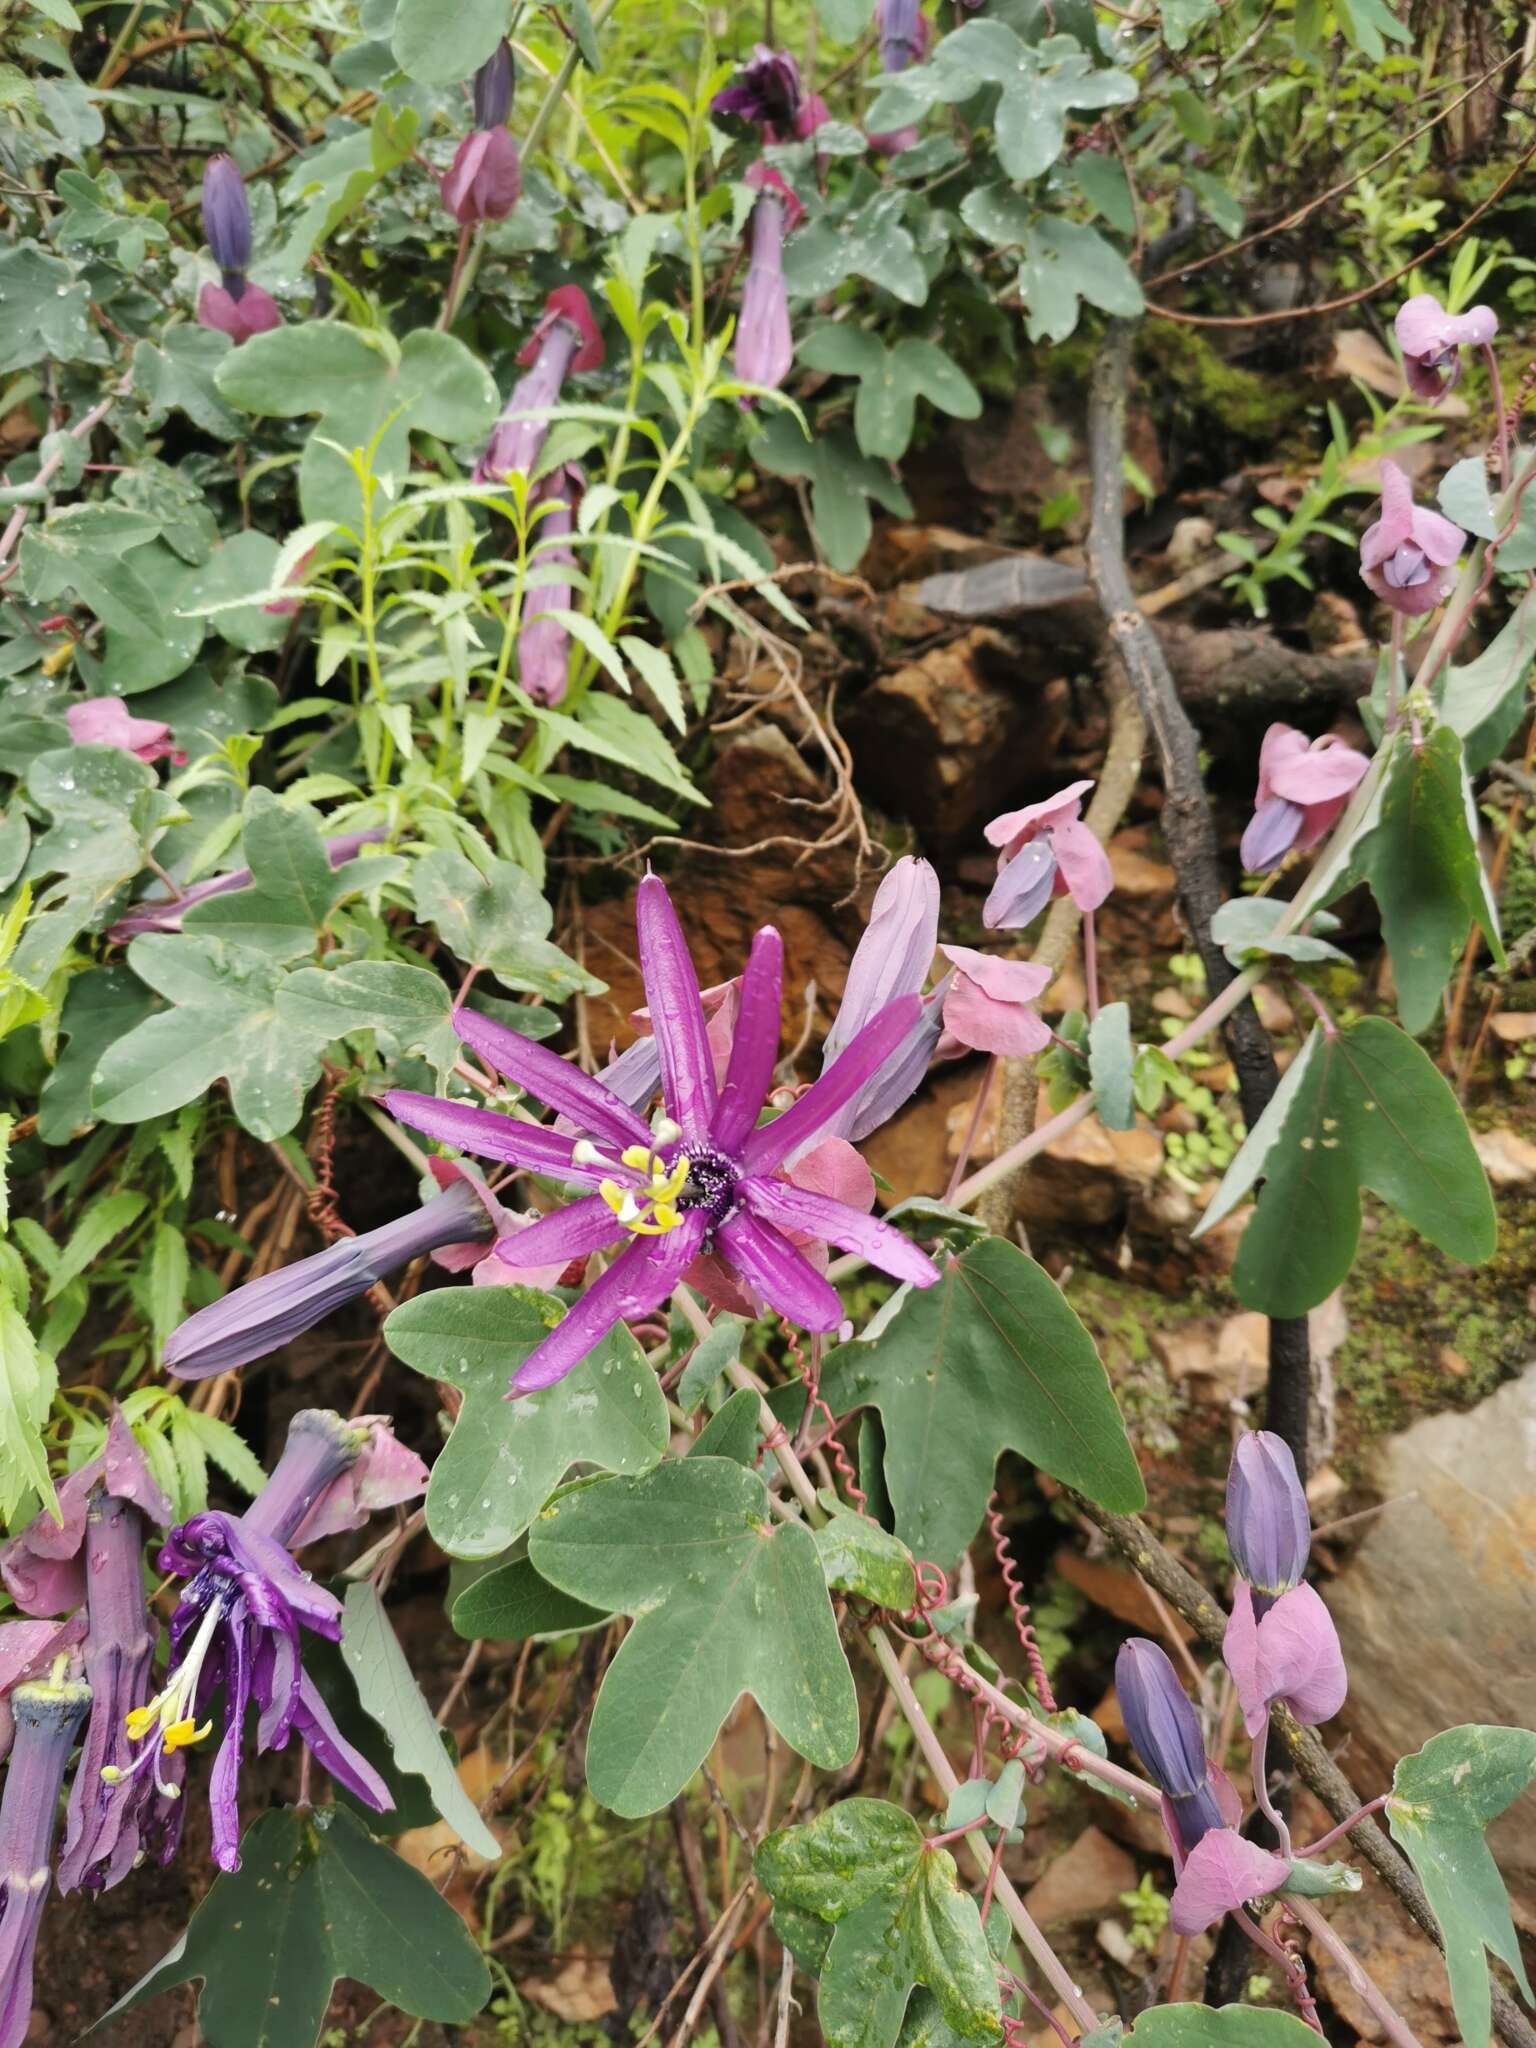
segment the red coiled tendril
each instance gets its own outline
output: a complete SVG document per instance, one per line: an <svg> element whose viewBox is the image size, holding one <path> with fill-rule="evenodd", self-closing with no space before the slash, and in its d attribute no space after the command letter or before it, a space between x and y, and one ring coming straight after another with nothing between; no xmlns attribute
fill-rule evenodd
<svg viewBox="0 0 1536 2048"><path fill-rule="evenodd" d="M1022 1578L1008 1542L995 1492L990 1498L987 1510L987 1520L1018 1638L1028 1664L1036 1694L1047 1714L1056 1714L1058 1708L1029 1617L1031 1609L1023 1597Z"/></svg>

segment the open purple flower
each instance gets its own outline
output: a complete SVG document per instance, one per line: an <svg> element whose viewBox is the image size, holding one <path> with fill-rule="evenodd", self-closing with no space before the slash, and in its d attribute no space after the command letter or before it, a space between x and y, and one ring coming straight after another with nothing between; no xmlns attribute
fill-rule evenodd
<svg viewBox="0 0 1536 2048"><path fill-rule="evenodd" d="M11 1697L17 1732L0 1804L0 2048L21 2048L28 2037L33 2005L33 1957L41 1919L49 1891L49 1871L57 1825L60 1791L76 1731L91 1698L89 1686L60 1675L56 1679L22 1684Z"/></svg>
<svg viewBox="0 0 1536 2048"><path fill-rule="evenodd" d="M940 1277L926 1254L890 1226L839 1201L774 1178L784 1161L825 1133L836 1113L860 1091L907 1035L920 1010L915 997L889 1003L788 1111L760 1128L757 1119L770 1092L778 1045L783 941L771 926L756 933L742 980L739 1015L725 1080L717 1089L698 980L672 901L659 877L646 876L636 899L640 963L659 1059L665 1113L653 1130L631 1106L557 1054L468 1010L454 1016L461 1036L514 1083L561 1114L576 1137L467 1105L399 1090L384 1102L401 1121L445 1142L591 1191L497 1248L506 1263L531 1265L622 1245L620 1255L520 1366L509 1390L516 1395L552 1385L567 1375L618 1321L648 1315L661 1306L701 1253L713 1255L775 1309L812 1330L835 1330L844 1315L839 1296L785 1234L796 1229L858 1254L894 1277L925 1287Z"/></svg>
<svg viewBox="0 0 1536 2048"><path fill-rule="evenodd" d="M1000 848L999 873L982 912L988 929L1019 929L1029 924L1052 897L1069 893L1084 914L1097 909L1113 890L1113 876L1106 851L1080 816L1082 797L1093 785L1091 780L1080 780L1046 800L997 817L986 828L987 842Z"/></svg>
<svg viewBox="0 0 1536 2048"><path fill-rule="evenodd" d="M177 895L154 894L140 900L109 928L105 936L118 943L124 943L144 932L181 932L183 913L195 903L250 887L254 879L251 869L242 868L189 886ZM354 858L364 845L378 842L388 836L384 827L329 838L324 844L328 863L334 871Z"/></svg>
<svg viewBox="0 0 1536 2048"><path fill-rule="evenodd" d="M120 697L109 695L87 699L70 705L64 714L72 739L78 744L107 745L121 750L148 764L167 757L176 765L184 765L189 757L174 746L169 725L162 721L133 717Z"/></svg>
<svg viewBox="0 0 1536 2048"><path fill-rule="evenodd" d="M171 1625L171 1666L162 1690L126 1716L126 1732L140 1753L125 1769L109 1766L104 1776L119 1795L146 1772L163 1799L180 1798L176 1766L185 1750L212 1733L212 1718L198 1722L222 1688L222 1733L210 1780L214 1859L226 1872L239 1868L238 1775L248 1707L257 1706L256 1747L259 1753L284 1747L294 1732L334 1780L375 1811L392 1809L393 1799L376 1770L344 1739L300 1661L301 1629L339 1640L342 1604L293 1561L289 1548L330 1490L358 1461L372 1432L329 1411L305 1410L294 1416L282 1455L261 1493L241 1517L210 1510L173 1529L159 1554L160 1567L188 1578Z"/></svg>
<svg viewBox="0 0 1536 2048"><path fill-rule="evenodd" d="M252 254L252 229L249 201L239 168L227 153L212 156L205 169L203 185L203 220L209 248L222 276L219 285L204 284L198 299L197 317L199 324L228 334L236 346L252 336L284 324L281 310L265 290L248 282L247 274Z"/></svg>
<svg viewBox="0 0 1536 2048"><path fill-rule="evenodd" d="M459 143L450 167L439 182L444 204L462 226L506 218L514 210L521 190L521 167L517 142L506 125L511 108L515 79L511 49L504 37L475 74L473 93L475 129Z"/></svg>
<svg viewBox="0 0 1536 2048"><path fill-rule="evenodd" d="M1490 345L1498 329L1498 318L1490 307L1478 306L1461 315L1450 315L1433 294L1424 293L1410 299L1400 308L1394 323L1396 337L1403 354L1405 373L1412 392L1432 404L1454 389L1462 374L1462 347Z"/></svg>
<svg viewBox="0 0 1536 2048"><path fill-rule="evenodd" d="M575 567L575 554L570 544L585 479L579 465L565 464L539 478L530 500L530 525L533 547L529 562L547 577L527 590L517 644L518 680L525 693L537 704L556 705L564 698L569 678L570 632L555 614L570 609L573 596L572 584L548 573Z"/></svg>
<svg viewBox="0 0 1536 2048"><path fill-rule="evenodd" d="M792 54L758 44L751 59L711 101L710 114L721 126L738 132L754 125L761 141L767 144L806 139L829 119L829 111L820 95L805 92L798 65Z"/></svg>
<svg viewBox="0 0 1536 2048"><path fill-rule="evenodd" d="M1435 609L1449 593L1454 583L1454 566L1466 544L1465 532L1438 512L1415 505L1411 481L1399 466L1385 458L1381 464L1382 491L1380 516L1363 534L1360 547L1362 581L1391 609L1408 616L1421 616Z"/></svg>
<svg viewBox="0 0 1536 2048"><path fill-rule="evenodd" d="M1241 839L1240 858L1247 873L1266 873L1277 867L1289 852L1309 850L1331 831L1368 768L1368 758L1331 733L1315 740L1279 721L1268 728L1262 743L1254 814Z"/></svg>
<svg viewBox="0 0 1536 2048"><path fill-rule="evenodd" d="M1324 1602L1311 1585L1297 1584L1259 1611L1252 1586L1242 1578L1237 1583L1223 1645L1223 1657L1235 1685L1248 1735L1254 1738L1265 1724L1271 1704L1282 1701L1303 1725L1319 1725L1341 1709L1348 1690L1347 1673L1335 1626Z"/></svg>
<svg viewBox="0 0 1536 2048"><path fill-rule="evenodd" d="M516 360L529 372L516 383L473 474L475 482L502 481L512 472L532 475L549 432L550 419L535 416L558 403L566 375L600 368L605 356L604 345L585 293L576 285L565 285L550 292L538 325Z"/></svg>
<svg viewBox="0 0 1536 2048"><path fill-rule="evenodd" d="M803 218L804 206L777 171L761 163L751 165L745 181L758 192L748 223L748 265L735 339L734 362L738 376L745 382L774 389L781 385L793 362L793 344L782 260L784 239Z"/></svg>
<svg viewBox="0 0 1536 2048"><path fill-rule="evenodd" d="M1277 1598L1301 1582L1310 1550L1311 1533L1308 1507L1290 1448L1280 1436L1268 1431L1252 1431L1239 1438L1230 1463L1225 1505L1225 1521L1229 1544L1239 1571L1260 1598L1254 1604L1261 1615Z"/></svg>

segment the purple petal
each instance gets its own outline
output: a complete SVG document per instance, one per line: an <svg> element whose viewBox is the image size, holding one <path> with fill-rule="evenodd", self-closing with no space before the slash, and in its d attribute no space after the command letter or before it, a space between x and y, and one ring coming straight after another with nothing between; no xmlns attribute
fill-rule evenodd
<svg viewBox="0 0 1536 2048"><path fill-rule="evenodd" d="M716 1243L747 1283L775 1309L812 1332L837 1330L846 1313L836 1290L772 1224L759 1221L742 1209L715 1230Z"/></svg>
<svg viewBox="0 0 1536 2048"><path fill-rule="evenodd" d="M921 1014L896 1049L859 1093L831 1121L825 1134L857 1142L885 1123L908 1101L922 1083L943 1033L943 1005L953 978L947 975L931 994L921 998Z"/></svg>
<svg viewBox="0 0 1536 2048"><path fill-rule="evenodd" d="M742 980L737 1021L728 1066L712 1128L712 1145L730 1158L735 1156L754 1127L770 1087L778 1049L782 992L783 942L778 930L768 925L755 934Z"/></svg>
<svg viewBox="0 0 1536 2048"><path fill-rule="evenodd" d="M867 926L850 963L841 1005L823 1046L824 1069L873 1017L893 998L921 993L933 964L939 922L940 890L936 872L926 860L908 856L896 862L879 886L873 901Z"/></svg>
<svg viewBox="0 0 1536 2048"><path fill-rule="evenodd" d="M983 920L988 929L1021 929L1032 921L1050 900L1057 875L1057 862L1049 840L1042 836L1030 841L1001 869L983 908Z"/></svg>
<svg viewBox="0 0 1536 2048"><path fill-rule="evenodd" d="M1164 1792L1177 1799L1193 1799L1207 1787L1208 1768L1198 1715L1164 1651L1147 1638L1134 1638L1121 1646L1115 1666L1116 1694L1129 1739L1146 1770Z"/></svg>
<svg viewBox="0 0 1536 2048"><path fill-rule="evenodd" d="M579 1165L572 1159L573 1138L512 1116L411 1091L390 1090L381 1098L385 1106L399 1121L438 1140L528 1171L551 1175L577 1184L595 1186L605 1177L625 1178L627 1170L603 1165Z"/></svg>
<svg viewBox="0 0 1536 2048"><path fill-rule="evenodd" d="M1290 1861L1247 1840L1233 1828L1221 1828L1208 1831L1190 1852L1172 1895L1170 1923L1177 1934L1187 1937L1202 1933L1229 1911L1275 1891L1290 1876Z"/></svg>
<svg viewBox="0 0 1536 2048"><path fill-rule="evenodd" d="M129 1501L139 1509L149 1521L161 1527L168 1527L173 1518L171 1505L152 1476L146 1457L139 1445L122 1410L114 1403L104 1448L105 1491L116 1498Z"/></svg>
<svg viewBox="0 0 1536 2048"><path fill-rule="evenodd" d="M941 1275L928 1255L891 1225L827 1196L785 1182L750 1177L738 1183L738 1192L753 1215L784 1230L797 1230L861 1256L892 1276L921 1288L934 1284Z"/></svg>
<svg viewBox="0 0 1536 2048"><path fill-rule="evenodd" d="M717 1103L713 1062L696 971L671 899L661 878L648 874L638 886L636 916L641 971L661 1064L663 1097L669 1113L682 1128L684 1143L703 1143L710 1134Z"/></svg>
<svg viewBox="0 0 1536 2048"><path fill-rule="evenodd" d="M1230 1549L1241 1573L1257 1590L1274 1597L1299 1583L1305 1570L1311 1543L1309 1511L1291 1450L1282 1438L1270 1431L1252 1431L1240 1437L1230 1463L1225 1502L1225 1521Z"/></svg>
<svg viewBox="0 0 1536 2048"><path fill-rule="evenodd" d="M532 1267L586 1257L594 1251L622 1241L627 1234L603 1196L593 1194L543 1218L524 1229L499 1238L495 1247L497 1257L508 1266Z"/></svg>
<svg viewBox="0 0 1536 2048"><path fill-rule="evenodd" d="M1254 874L1267 873L1277 866L1294 845L1305 822L1305 812L1301 807L1282 797L1271 795L1260 803L1243 834L1240 846L1240 860L1245 871Z"/></svg>
<svg viewBox="0 0 1536 2048"><path fill-rule="evenodd" d="M313 1682L301 1670L299 1678L298 1701L292 1718L293 1726L308 1749L338 1785L375 1811L391 1811L395 1803L384 1781L368 1760L343 1737Z"/></svg>
<svg viewBox="0 0 1536 2048"><path fill-rule="evenodd" d="M651 1130L628 1106L566 1058L470 1009L460 1007L453 1012L453 1023L462 1040L492 1063L507 1079L594 1135L622 1148L635 1143L650 1144Z"/></svg>
<svg viewBox="0 0 1536 2048"><path fill-rule="evenodd" d="M677 1228L659 1237L635 1240L570 1309L559 1326L532 1351L513 1376L508 1398L541 1390L563 1379L618 1321L648 1315L664 1302L700 1249L708 1227L708 1214L698 1209L685 1215Z"/></svg>
<svg viewBox="0 0 1536 2048"><path fill-rule="evenodd" d="M743 1172L750 1174L766 1174L815 1135L823 1134L841 1107L853 1099L902 1043L921 1016L922 1004L912 995L890 1002L871 1023L858 1033L832 1066L781 1116L755 1132L743 1152Z"/></svg>

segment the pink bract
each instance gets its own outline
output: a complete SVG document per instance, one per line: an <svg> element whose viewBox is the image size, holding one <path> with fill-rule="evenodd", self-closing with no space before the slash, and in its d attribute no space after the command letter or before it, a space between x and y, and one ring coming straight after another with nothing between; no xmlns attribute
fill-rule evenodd
<svg viewBox="0 0 1536 2048"><path fill-rule="evenodd" d="M1051 969L1033 962L1002 959L967 947L944 945L939 949L957 971L944 998L943 1015L946 1030L964 1046L1008 1057L1020 1057L1039 1051L1050 1042L1050 1030L1032 1007L1054 977Z"/></svg>
<svg viewBox="0 0 1536 2048"><path fill-rule="evenodd" d="M284 324L282 312L271 295L258 286L247 284L238 298L224 286L210 283L202 286L197 303L197 320L202 326L227 334L236 346L255 335L276 329Z"/></svg>
<svg viewBox="0 0 1536 2048"><path fill-rule="evenodd" d="M120 698L108 695L69 705L64 715L72 738L77 744L107 745L125 751L147 764L168 756L177 766L185 763L188 756L175 748L168 723L131 716Z"/></svg>
<svg viewBox="0 0 1536 2048"><path fill-rule="evenodd" d="M1433 404L1455 387L1462 373L1461 347L1488 345L1498 331L1497 317L1489 306L1474 307L1462 315L1450 315L1432 293L1415 295L1400 308L1393 327L1404 358L1405 373L1413 393Z"/></svg>
<svg viewBox="0 0 1536 2048"><path fill-rule="evenodd" d="M1271 1702L1283 1701L1303 1725L1317 1725L1337 1714L1347 1694L1347 1673L1332 1616L1314 1588L1303 1583L1282 1595L1261 1617L1256 1617L1251 1586L1241 1579L1235 1587L1233 1609L1225 1634L1222 1656L1232 1676L1250 1739L1263 1727Z"/></svg>
<svg viewBox="0 0 1536 2048"><path fill-rule="evenodd" d="M1291 1874L1288 1859L1261 1848L1230 1827L1208 1831L1187 1857L1171 1898L1170 1923L1176 1933L1187 1937L1201 1933L1221 1919L1225 1913L1277 1890Z"/></svg>

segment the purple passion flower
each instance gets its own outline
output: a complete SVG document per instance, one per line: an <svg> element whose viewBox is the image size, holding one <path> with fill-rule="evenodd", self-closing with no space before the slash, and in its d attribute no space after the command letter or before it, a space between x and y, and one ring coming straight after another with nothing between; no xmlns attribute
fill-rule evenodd
<svg viewBox="0 0 1536 2048"><path fill-rule="evenodd" d="M178 1800L181 1753L213 1732L212 1718L198 1720L222 1688L222 1734L209 1782L215 1862L227 1872L239 1869L238 1779L247 1710L255 1703L257 1752L283 1748L294 1732L335 1781L375 1811L391 1810L394 1802L378 1772L344 1739L300 1661L301 1628L339 1641L342 1604L295 1563L287 1547L327 1490L358 1460L368 1433L328 1411L306 1410L294 1417L281 1458L256 1501L240 1517L209 1510L171 1531L159 1555L159 1566L188 1580L171 1624L171 1662L165 1685L153 1698L126 1714L126 1734L139 1753L125 1769L109 1765L102 1775L120 1797L147 1771L161 1799Z"/></svg>
<svg viewBox="0 0 1536 2048"><path fill-rule="evenodd" d="M1395 611L1406 616L1421 616L1435 609L1449 593L1454 583L1454 566L1465 546L1466 533L1443 515L1415 504L1410 480L1399 466L1385 458L1381 464L1382 491L1380 517L1365 531L1360 544L1361 577L1374 594Z"/></svg>
<svg viewBox="0 0 1536 2048"><path fill-rule="evenodd" d="M556 705L563 699L569 681L570 631L555 614L570 609L574 593L570 582L550 573L574 568L576 558L570 544L585 479L578 465L567 463L539 478L529 501L531 535L534 543L529 566L538 568L545 578L527 591L517 643L518 680L525 693L537 704Z"/></svg>
<svg viewBox="0 0 1536 2048"><path fill-rule="evenodd" d="M997 817L986 828L987 842L1001 849L998 876L983 909L984 922L989 929L1019 929L1029 924L1052 897L1069 894L1084 913L1098 909L1112 891L1113 877L1107 854L1092 831L1080 818L1082 797L1094 784L1082 779L1045 801Z"/></svg>
<svg viewBox="0 0 1536 2048"><path fill-rule="evenodd" d="M226 153L211 157L204 172L202 212L209 250L220 271L220 284L205 284L199 295L196 318L201 325L226 333L237 346L254 335L283 325L281 310L266 291L249 283L246 275L252 256L252 228L249 201L240 169Z"/></svg>
<svg viewBox="0 0 1536 2048"><path fill-rule="evenodd" d="M75 1734L91 1698L89 1686L60 1677L18 1686L11 1698L17 1732L0 1804L0 2048L20 2048L28 2038L32 2011L34 1949L49 1890L49 1870L57 1825L59 1797Z"/></svg>
<svg viewBox="0 0 1536 2048"><path fill-rule="evenodd" d="M1281 1594L1260 1613L1249 1582L1238 1580L1223 1646L1223 1658L1234 1681L1247 1732L1252 1739L1264 1724L1271 1704L1282 1701L1303 1725L1316 1726L1332 1718L1342 1706L1348 1690L1347 1673L1335 1626L1324 1602L1313 1587L1302 1583Z"/></svg>
<svg viewBox="0 0 1536 2048"><path fill-rule="evenodd" d="M1310 743L1304 734L1280 722L1269 726L1261 746L1259 775L1254 814L1241 841L1240 858L1247 873L1271 872L1292 850L1308 851L1332 830L1369 765L1368 758L1330 733Z"/></svg>
<svg viewBox="0 0 1536 2048"><path fill-rule="evenodd" d="M1465 346L1487 347L1498 331L1497 317L1490 307L1478 306L1459 316L1449 314L1433 294L1415 295L1399 309L1394 325L1410 389L1420 398L1434 404L1451 391L1460 380L1463 367L1461 351Z"/></svg>
<svg viewBox="0 0 1536 2048"><path fill-rule="evenodd" d="M455 1012L459 1034L512 1082L559 1113L575 1136L466 1104L397 1090L384 1097L399 1121L451 1145L591 1191L496 1248L508 1265L535 1265L622 1245L621 1253L520 1366L508 1391L516 1396L562 1380L617 1322L653 1314L700 1256L714 1257L774 1308L813 1331L834 1330L844 1318L840 1297L784 1233L797 1230L858 1254L894 1277L924 1287L940 1277L928 1256L892 1227L845 1204L774 1177L784 1162L826 1132L837 1112L858 1094L905 1038L920 1013L916 997L888 1003L789 1110L760 1128L757 1120L772 1088L779 1033L783 946L778 931L766 926L754 938L742 982L736 1029L724 1081L718 1088L697 975L669 894L658 877L646 876L636 896L639 959L659 1060L664 1113L652 1129L632 1107L559 1055L470 1011Z"/></svg>
<svg viewBox="0 0 1536 2048"><path fill-rule="evenodd" d="M1146 1638L1134 1638L1120 1647L1115 1672L1116 1695L1130 1741L1147 1772L1165 1796L1170 1832L1182 1854L1188 1856L1209 1830L1223 1826L1224 1817L1216 1794L1196 1712L1162 1649Z"/></svg>
<svg viewBox="0 0 1536 2048"><path fill-rule="evenodd" d="M536 415L558 403L566 375L600 368L605 358L604 345L585 293L575 285L559 287L548 296L540 321L517 359L529 372L518 381L474 471L475 482L501 482L511 473L533 474L551 422Z"/></svg>
<svg viewBox="0 0 1536 2048"><path fill-rule="evenodd" d="M773 389L782 384L793 362L793 345L782 259L784 238L803 218L804 207L777 171L757 162L747 172L746 182L758 192L748 223L748 264L734 346L734 365L742 382Z"/></svg>
<svg viewBox="0 0 1536 2048"><path fill-rule="evenodd" d="M1309 1511L1290 1448L1280 1436L1266 1430L1244 1433L1233 1452L1226 1491L1225 1520L1229 1545L1239 1571L1265 1603L1259 1612L1302 1581L1310 1549L1311 1535Z"/></svg>
<svg viewBox="0 0 1536 2048"><path fill-rule="evenodd" d="M710 113L719 125L738 132L754 123L765 141L793 132L806 99L796 58L787 52L775 51L759 43L751 59L711 101Z"/></svg>
<svg viewBox="0 0 1536 2048"><path fill-rule="evenodd" d="M254 879L251 869L244 867L193 885L175 896L148 896L135 905L107 931L106 937L120 944L145 932L181 932L183 913L195 903L250 887ZM383 827L334 837L324 842L328 864L335 871L354 858L363 846L383 840L387 835ZM132 721L138 725L149 721Z"/></svg>

